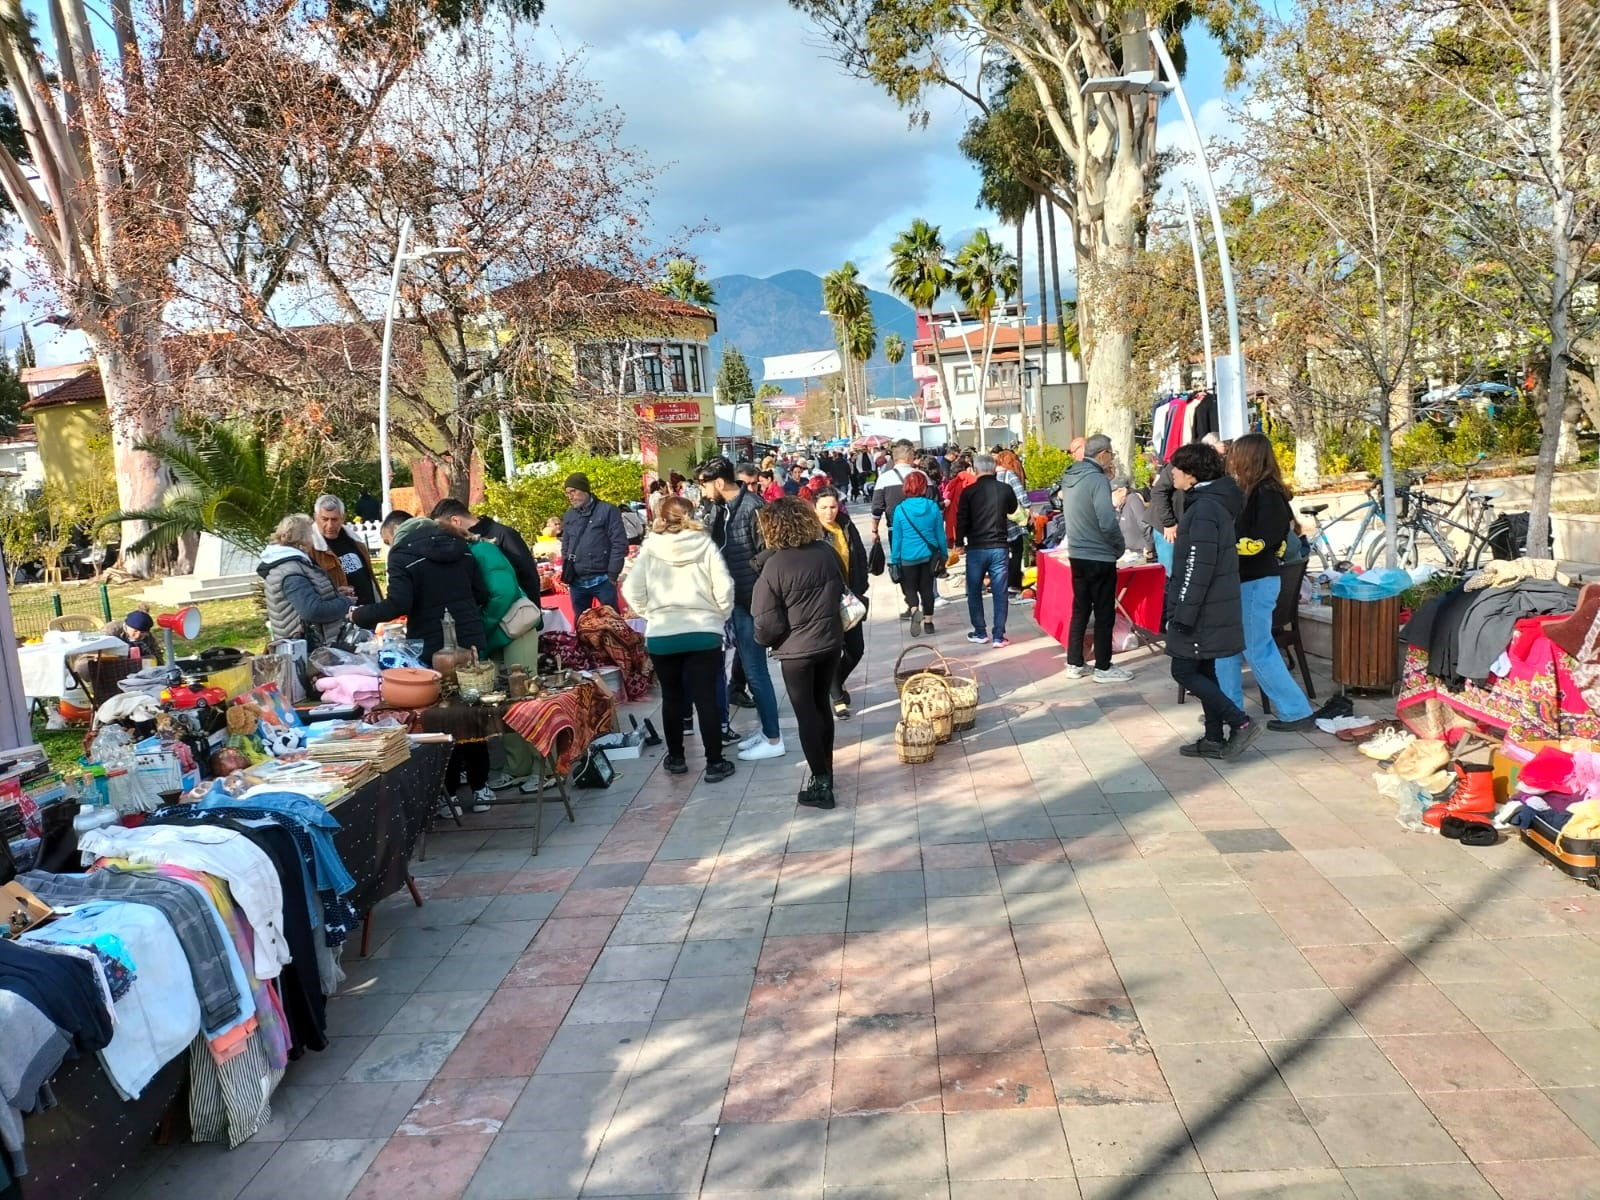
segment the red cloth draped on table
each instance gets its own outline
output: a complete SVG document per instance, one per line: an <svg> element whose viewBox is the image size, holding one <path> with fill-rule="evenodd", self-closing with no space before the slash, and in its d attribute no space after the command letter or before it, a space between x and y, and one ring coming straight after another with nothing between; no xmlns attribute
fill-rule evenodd
<svg viewBox="0 0 1600 1200"><path fill-rule="evenodd" d="M583 683L567 691L517 702L504 711L504 723L527 740L540 755L554 758L557 771L564 773L597 735L608 730L615 721L615 705L604 690L590 683Z"/></svg>
<svg viewBox="0 0 1600 1200"><path fill-rule="evenodd" d="M1572 737L1600 738L1600 716L1589 708L1571 674L1575 660L1549 640L1542 630L1546 622L1565 619L1565 614L1551 618L1536 617L1518 621L1507 654L1510 666L1505 675L1491 677L1487 687L1465 682L1459 689L1447 688L1442 680L1427 674L1428 651L1411 646L1408 650L1396 712L1401 721L1418 734L1452 740L1468 729L1501 733L1514 742Z"/></svg>
<svg viewBox="0 0 1600 1200"><path fill-rule="evenodd" d="M595 655L597 661L608 661L621 669L622 695L626 701L635 701L644 697L650 689L651 667L643 635L632 629L614 608L600 604L579 615L576 634L578 643Z"/></svg>
<svg viewBox="0 0 1600 1200"><path fill-rule="evenodd" d="M1064 551L1051 551L1038 554L1037 598L1034 609L1035 620L1046 633L1064 647L1067 643L1071 618L1073 590L1069 562ZM1167 573L1159 564L1141 564L1117 569L1118 612L1129 619L1135 627L1154 635L1160 632Z"/></svg>

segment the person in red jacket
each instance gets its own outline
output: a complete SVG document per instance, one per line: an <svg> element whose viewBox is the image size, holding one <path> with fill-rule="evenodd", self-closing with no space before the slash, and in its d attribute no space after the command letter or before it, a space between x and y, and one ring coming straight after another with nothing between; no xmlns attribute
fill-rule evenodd
<svg viewBox="0 0 1600 1200"><path fill-rule="evenodd" d="M961 495L977 478L970 455L962 454L955 460L950 477L942 486L946 532L949 546L958 546L956 526L956 514Z"/></svg>

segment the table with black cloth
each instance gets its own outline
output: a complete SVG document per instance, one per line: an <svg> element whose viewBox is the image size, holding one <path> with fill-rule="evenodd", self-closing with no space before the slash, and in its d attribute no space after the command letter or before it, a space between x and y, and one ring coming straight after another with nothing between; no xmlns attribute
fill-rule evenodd
<svg viewBox="0 0 1600 1200"><path fill-rule="evenodd" d="M181 1054L164 1066L135 1102L121 1099L95 1055L68 1061L50 1083L59 1105L25 1120L26 1151L31 1172L20 1181L21 1195L29 1200L85 1200L96 1195L135 1163L175 1100L179 1098L187 1078L187 1054ZM366 913L382 899L406 887L411 854L423 829L429 806L441 782L450 747L425 743L412 747L410 759L350 793L329 809L342 825L333 840L356 885L350 899L359 913ZM77 861L70 826L54 861ZM185 1114L176 1114L180 1126Z"/></svg>

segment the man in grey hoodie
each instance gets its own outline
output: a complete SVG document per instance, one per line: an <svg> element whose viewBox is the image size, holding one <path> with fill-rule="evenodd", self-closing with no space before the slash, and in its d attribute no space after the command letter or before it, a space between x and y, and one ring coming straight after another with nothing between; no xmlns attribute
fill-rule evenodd
<svg viewBox="0 0 1600 1200"><path fill-rule="evenodd" d="M1073 588L1073 600L1067 647L1067 676L1074 679L1087 677L1091 671L1085 664L1083 641L1092 616L1095 660L1093 678L1099 684L1131 681L1131 672L1112 664L1112 641L1115 613L1116 565L1126 546L1112 499L1108 473L1115 461L1110 438L1097 433L1086 440L1083 459L1072 463L1061 478L1061 496L1066 543Z"/></svg>

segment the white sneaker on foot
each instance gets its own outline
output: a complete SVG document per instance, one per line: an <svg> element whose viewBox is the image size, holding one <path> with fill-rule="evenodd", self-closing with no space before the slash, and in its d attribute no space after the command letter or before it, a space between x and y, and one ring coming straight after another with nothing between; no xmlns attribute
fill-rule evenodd
<svg viewBox="0 0 1600 1200"><path fill-rule="evenodd" d="M471 809L475 814L489 811L496 797L494 791L487 786L477 790L473 794L474 803Z"/></svg>
<svg viewBox="0 0 1600 1200"><path fill-rule="evenodd" d="M1074 665L1070 664L1066 666L1064 674L1068 679L1081 679L1089 677L1091 671L1089 667L1085 665Z"/></svg>
<svg viewBox="0 0 1600 1200"><path fill-rule="evenodd" d="M1114 666L1106 669L1096 669L1093 673L1094 682L1103 684L1129 682L1133 680L1134 676L1132 672L1122 667Z"/></svg>
<svg viewBox="0 0 1600 1200"><path fill-rule="evenodd" d="M757 745L766 741L765 735L759 729L744 737L744 738L738 742L738 749L742 751L755 747Z"/></svg>
<svg viewBox="0 0 1600 1200"><path fill-rule="evenodd" d="M515 786L523 782L526 776L513 776L506 772L502 771L489 779L485 786L487 790L494 792Z"/></svg>
<svg viewBox="0 0 1600 1200"><path fill-rule="evenodd" d="M738 758L743 761L757 761L781 757L786 754L786 748L781 738L774 742L769 742L762 736L756 744L739 752Z"/></svg>

